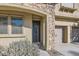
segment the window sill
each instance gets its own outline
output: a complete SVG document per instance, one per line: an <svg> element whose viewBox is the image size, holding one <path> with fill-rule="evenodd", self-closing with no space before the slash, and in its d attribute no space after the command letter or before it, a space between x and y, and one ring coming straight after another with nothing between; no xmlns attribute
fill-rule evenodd
<svg viewBox="0 0 79 59"><path fill-rule="evenodd" d="M6 34L0 34L0 38L24 38L26 36L22 34L10 34L12 35Z"/></svg>

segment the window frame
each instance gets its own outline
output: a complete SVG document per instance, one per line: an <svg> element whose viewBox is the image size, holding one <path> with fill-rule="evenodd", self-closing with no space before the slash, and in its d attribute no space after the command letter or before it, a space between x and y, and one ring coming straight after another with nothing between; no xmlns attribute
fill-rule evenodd
<svg viewBox="0 0 79 59"><path fill-rule="evenodd" d="M7 18L7 23L8 21L7 25L7 29L8 27L7 32L9 33L5 34L0 34L0 37L16 37L14 36L18 37L19 35L19 37L24 36L24 16L14 15L2 14L0 14L0 16L6 16ZM11 17L18 17L22 18L23 22L22 29L22 33L17 35L18 34L12 34L12 28L11 21Z"/></svg>
<svg viewBox="0 0 79 59"><path fill-rule="evenodd" d="M11 16L11 32L12 36L14 34L23 34L23 30L24 22L23 18L18 16ZM22 33L12 33L12 17L21 18L23 22L22 27L21 25Z"/></svg>
<svg viewBox="0 0 79 59"><path fill-rule="evenodd" d="M0 16L2 17L6 17L7 22L6 27L7 25L7 32L5 33L0 33L0 35L8 34L8 16L4 15L5 16L1 15Z"/></svg>

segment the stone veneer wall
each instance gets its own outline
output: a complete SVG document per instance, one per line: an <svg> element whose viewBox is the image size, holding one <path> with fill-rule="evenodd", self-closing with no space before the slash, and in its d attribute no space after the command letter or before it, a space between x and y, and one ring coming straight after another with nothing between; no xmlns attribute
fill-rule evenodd
<svg viewBox="0 0 79 59"><path fill-rule="evenodd" d="M48 41L48 48L47 46L48 50L53 50L54 46L55 33L55 18L54 14L55 16L54 9L54 5L48 5L49 15L48 14L47 25L47 30L48 34L47 32L48 39L47 37Z"/></svg>

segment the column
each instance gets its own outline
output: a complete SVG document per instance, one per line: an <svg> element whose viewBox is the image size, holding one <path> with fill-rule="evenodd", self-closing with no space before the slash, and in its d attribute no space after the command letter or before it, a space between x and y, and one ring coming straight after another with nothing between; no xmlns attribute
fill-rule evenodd
<svg viewBox="0 0 79 59"><path fill-rule="evenodd" d="M71 41L71 26L69 26L67 27L68 33L68 43L72 42Z"/></svg>
<svg viewBox="0 0 79 59"><path fill-rule="evenodd" d="M53 50L54 46L55 32L54 34L55 30L54 32L55 28L55 20L54 9L54 5L52 4L47 4L47 12L48 12L46 20L46 49L49 50Z"/></svg>
<svg viewBox="0 0 79 59"><path fill-rule="evenodd" d="M47 33L46 31L47 37L46 35L47 39L46 37L47 41L46 39L47 50L52 50L54 47L54 38L55 32L54 34L55 26L54 21L55 19L51 16L53 15L47 15L47 19L46 23L47 21L46 25L46 29Z"/></svg>
<svg viewBox="0 0 79 59"><path fill-rule="evenodd" d="M11 18L12 17L8 16L8 33L11 34Z"/></svg>

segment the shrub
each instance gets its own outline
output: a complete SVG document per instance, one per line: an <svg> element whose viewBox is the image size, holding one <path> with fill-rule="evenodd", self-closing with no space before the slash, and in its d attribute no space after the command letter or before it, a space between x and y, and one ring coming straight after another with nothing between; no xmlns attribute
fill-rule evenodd
<svg viewBox="0 0 79 59"><path fill-rule="evenodd" d="M2 55L9 56L38 56L39 54L38 46L37 46L33 44L32 44L26 40L22 41L19 41L11 43L7 49L5 49L3 48L2 50L0 49L2 52L5 52L0 54Z"/></svg>
<svg viewBox="0 0 79 59"><path fill-rule="evenodd" d="M4 56L6 51L4 47L2 46L0 46L0 56Z"/></svg>
<svg viewBox="0 0 79 59"><path fill-rule="evenodd" d="M38 55L38 49L34 44L30 44L30 42L25 40L26 41L22 41L14 42L11 44L10 45L8 49L8 55L19 56L33 56Z"/></svg>

